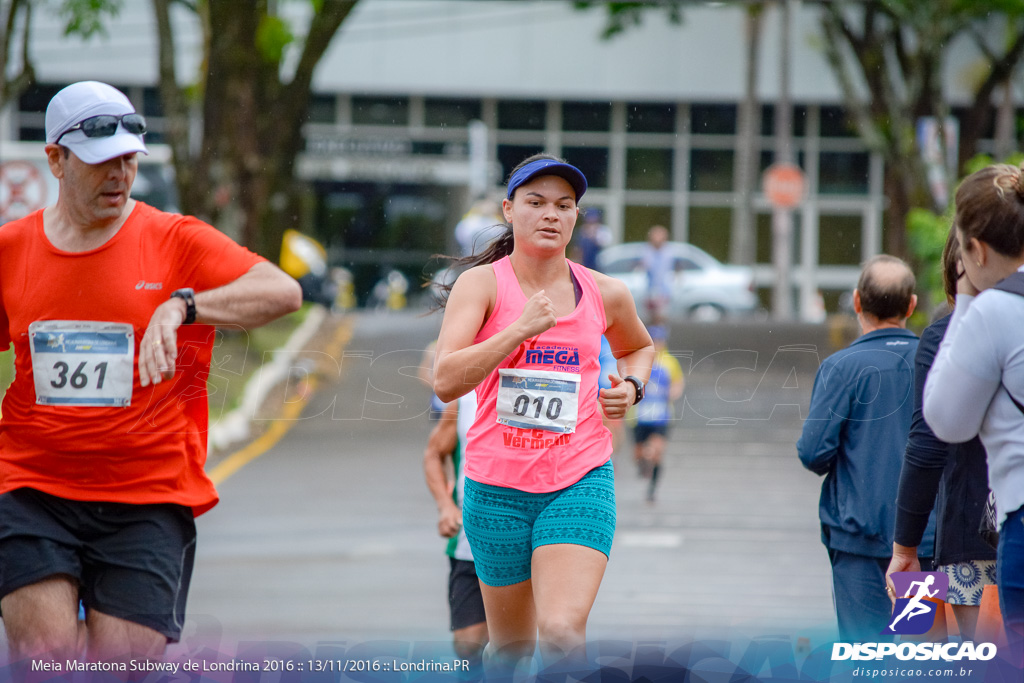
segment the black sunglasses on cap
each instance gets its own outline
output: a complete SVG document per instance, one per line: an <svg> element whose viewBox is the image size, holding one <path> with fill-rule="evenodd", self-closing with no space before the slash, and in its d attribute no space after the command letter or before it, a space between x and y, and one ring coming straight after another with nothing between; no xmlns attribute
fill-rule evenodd
<svg viewBox="0 0 1024 683"><path fill-rule="evenodd" d="M64 135L77 130L81 130L87 138L94 138L109 137L115 134L119 123L129 133L139 135L146 133L147 129L146 122L143 116L135 113L120 115L99 115L87 118L64 131L55 141L57 145Z"/></svg>

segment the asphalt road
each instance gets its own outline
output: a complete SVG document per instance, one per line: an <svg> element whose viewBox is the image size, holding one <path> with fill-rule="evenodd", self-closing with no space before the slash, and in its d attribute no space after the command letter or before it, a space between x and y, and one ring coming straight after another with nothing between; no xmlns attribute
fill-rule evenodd
<svg viewBox="0 0 1024 683"><path fill-rule="evenodd" d="M182 643L173 645L167 655L177 662L262 661L304 663L304 672L268 669L237 679L235 671L204 673L200 680L419 680L416 675L369 671L343 676L336 670L313 675L307 667L343 661L369 662L376 654L406 662L453 661L447 615L447 559L436 531L436 511L423 481L421 458L430 425L426 413L430 389L416 377L424 349L437 334L439 316L359 314L339 320L296 358L295 368L316 369L317 389L304 405L295 398L298 381L256 417L298 413L292 421L273 423L285 434L271 447L230 472L219 486L221 504L198 519L199 541ZM801 468L794 451L816 368L834 342L822 328L755 325L675 328L670 346L686 370L687 388L672 431L656 503L645 502L645 482L638 477L628 440L615 452L618 525L610 562L589 623L588 638L636 663L681 642L688 653L703 642L713 674L723 656L735 662L746 653L783 644L782 668L834 637L829 568L816 521L820 479ZM226 458L216 457L207 469L222 471ZM720 672L698 680L730 680ZM154 681L183 679L154 675Z"/></svg>
<svg viewBox="0 0 1024 683"><path fill-rule="evenodd" d="M435 508L422 480L421 455L430 426L424 413L430 390L414 376L425 347L435 335L440 320L407 314L363 315L351 319L354 335L336 359L307 353L325 371L318 392L279 444L232 475L219 488L223 502L198 520L199 545L183 648L229 651L241 641L261 642L271 649L307 648L308 653L385 642L420 643L443 652L448 642L446 589L447 561L435 524ZM712 637L806 639L812 647L829 636L833 625L829 567L816 522L820 479L801 468L794 451L817 363L829 352L818 333L725 327L675 330L670 347L687 369L688 386L670 442L657 503L647 503L626 441L617 451L618 528L611 560L589 623L589 636L639 644Z"/></svg>

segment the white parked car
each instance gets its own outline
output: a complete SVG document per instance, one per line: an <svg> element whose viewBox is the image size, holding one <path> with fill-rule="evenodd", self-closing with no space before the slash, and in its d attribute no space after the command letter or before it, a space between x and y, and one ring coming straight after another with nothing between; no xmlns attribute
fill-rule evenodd
<svg viewBox="0 0 1024 683"><path fill-rule="evenodd" d="M663 248L668 249L673 256L674 278L668 316L672 319L688 318L701 321L714 321L725 317L749 314L755 311L759 304L755 289L752 270L748 267L724 265L707 253L691 244L679 242L667 242ZM608 246L598 256L598 266L601 271L625 282L633 296L639 312L643 315L646 308L647 277L642 260L647 242L633 242Z"/></svg>

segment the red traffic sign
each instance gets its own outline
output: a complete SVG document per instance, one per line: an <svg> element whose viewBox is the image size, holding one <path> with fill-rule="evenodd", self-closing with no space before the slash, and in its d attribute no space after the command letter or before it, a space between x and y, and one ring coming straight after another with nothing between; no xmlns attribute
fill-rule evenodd
<svg viewBox="0 0 1024 683"><path fill-rule="evenodd" d="M25 161L11 161L0 164L0 224L21 218L46 205L47 187L44 178L35 165Z"/></svg>
<svg viewBox="0 0 1024 683"><path fill-rule="evenodd" d="M800 204L803 198L805 190L805 181L803 172L798 166L786 163L777 163L770 166L763 175L763 192L774 208L793 208Z"/></svg>

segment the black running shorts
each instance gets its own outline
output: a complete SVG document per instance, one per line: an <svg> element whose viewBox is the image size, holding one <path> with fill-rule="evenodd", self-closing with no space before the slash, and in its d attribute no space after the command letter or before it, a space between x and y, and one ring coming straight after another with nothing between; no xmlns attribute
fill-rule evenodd
<svg viewBox="0 0 1024 683"><path fill-rule="evenodd" d="M79 583L81 600L86 608L146 626L160 632L173 642L179 639L184 620L184 611L194 560L196 532L191 508L173 504L140 505L120 503L74 501L49 495L32 489L23 488L0 495L0 597L50 577L67 574Z"/></svg>
<svg viewBox="0 0 1024 683"><path fill-rule="evenodd" d="M451 630L456 631L485 621L484 605L478 578L476 574L474 562L449 558L451 567L449 579L449 598Z"/></svg>

